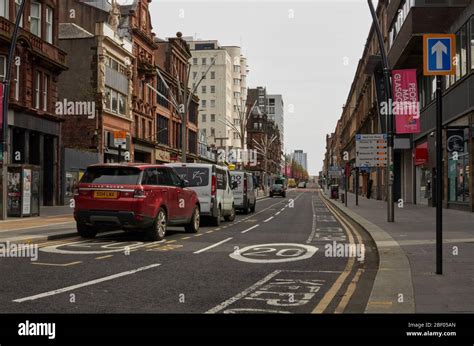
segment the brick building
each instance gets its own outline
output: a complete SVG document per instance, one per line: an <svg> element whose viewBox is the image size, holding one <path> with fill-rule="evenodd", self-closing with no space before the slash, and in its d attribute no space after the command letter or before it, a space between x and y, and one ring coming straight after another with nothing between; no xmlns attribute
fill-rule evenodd
<svg viewBox="0 0 474 346"><path fill-rule="evenodd" d="M40 205L57 205L60 198L60 191L58 183L61 167L60 163L61 119L55 113L55 103L58 98L58 78L63 71L67 70L66 61L66 53L58 47L58 12L59 0L38 1L26 0L15 52L15 63L13 64L11 86L9 98L7 147L8 151L8 164L28 164L39 166L40 171L32 176L34 186L38 186L40 191L33 191L32 199L38 199ZM0 0L0 80L4 78L6 70L6 62L19 4L16 0ZM9 210L17 205L15 201L8 200ZM34 201L35 206L39 205Z"/></svg>

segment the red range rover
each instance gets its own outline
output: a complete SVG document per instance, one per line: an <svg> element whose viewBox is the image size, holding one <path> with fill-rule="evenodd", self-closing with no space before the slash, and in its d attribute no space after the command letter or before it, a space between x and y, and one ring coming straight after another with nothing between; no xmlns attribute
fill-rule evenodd
<svg viewBox="0 0 474 346"><path fill-rule="evenodd" d="M99 231L117 229L132 230L141 230L146 232L150 240L162 240L165 236L168 225L182 225L188 233L198 233L200 221L200 210L199 201L195 192L187 187L188 182L181 179L172 168L160 165L127 163L125 164L101 164L89 166L77 187L75 193L75 205L74 214L79 235L86 238L94 238Z"/></svg>

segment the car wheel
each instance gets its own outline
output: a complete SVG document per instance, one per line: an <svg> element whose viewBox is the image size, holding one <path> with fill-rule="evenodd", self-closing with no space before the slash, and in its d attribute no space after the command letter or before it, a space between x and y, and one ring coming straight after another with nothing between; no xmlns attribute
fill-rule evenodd
<svg viewBox="0 0 474 346"><path fill-rule="evenodd" d="M247 201L244 206L243 212L244 214L248 214L250 210L250 201L247 200Z"/></svg>
<svg viewBox="0 0 474 346"><path fill-rule="evenodd" d="M92 227L81 223L77 223L77 229L78 233L82 238L93 239L97 234L97 230Z"/></svg>
<svg viewBox="0 0 474 346"><path fill-rule="evenodd" d="M221 220L221 209L219 206L217 210L217 215L211 219L212 226L220 226Z"/></svg>
<svg viewBox="0 0 474 346"><path fill-rule="evenodd" d="M225 220L231 222L235 220L236 214L236 213L234 205L233 204L231 211L231 213L229 215L225 216Z"/></svg>
<svg viewBox="0 0 474 346"><path fill-rule="evenodd" d="M200 212L198 207L196 206L194 209L192 217L190 223L185 226L185 231L188 233L198 233L200 225Z"/></svg>
<svg viewBox="0 0 474 346"><path fill-rule="evenodd" d="M166 235L167 223L167 217L165 212L161 207L158 211L158 212L152 227L148 232L148 238L153 241L158 241L164 239L165 235Z"/></svg>
<svg viewBox="0 0 474 346"><path fill-rule="evenodd" d="M254 213L256 209L256 199L254 203L250 208L250 212Z"/></svg>

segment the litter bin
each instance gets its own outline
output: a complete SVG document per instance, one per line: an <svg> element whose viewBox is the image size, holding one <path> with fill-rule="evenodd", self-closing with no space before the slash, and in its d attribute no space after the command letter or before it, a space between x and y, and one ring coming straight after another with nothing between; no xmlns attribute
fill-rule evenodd
<svg viewBox="0 0 474 346"><path fill-rule="evenodd" d="M338 199L339 197L339 186L337 185L331 185L330 187L330 191L331 199Z"/></svg>

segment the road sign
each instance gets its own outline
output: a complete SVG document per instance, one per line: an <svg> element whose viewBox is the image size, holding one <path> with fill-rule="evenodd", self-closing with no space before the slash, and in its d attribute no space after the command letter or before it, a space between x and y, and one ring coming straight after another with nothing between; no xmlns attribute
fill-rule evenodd
<svg viewBox="0 0 474 346"><path fill-rule="evenodd" d="M456 52L455 34L425 34L423 37L423 51L424 71L424 75L449 75L455 73L455 65L454 61Z"/></svg>
<svg viewBox="0 0 474 346"><path fill-rule="evenodd" d="M114 134L114 146L116 147L123 146L121 147L126 147L126 139L127 133L124 131L115 131Z"/></svg>
<svg viewBox="0 0 474 346"><path fill-rule="evenodd" d="M338 166L330 166L328 170L328 173L330 177L340 177L342 174L342 169Z"/></svg>
<svg viewBox="0 0 474 346"><path fill-rule="evenodd" d="M385 167L387 164L387 134L356 134L356 167Z"/></svg>

